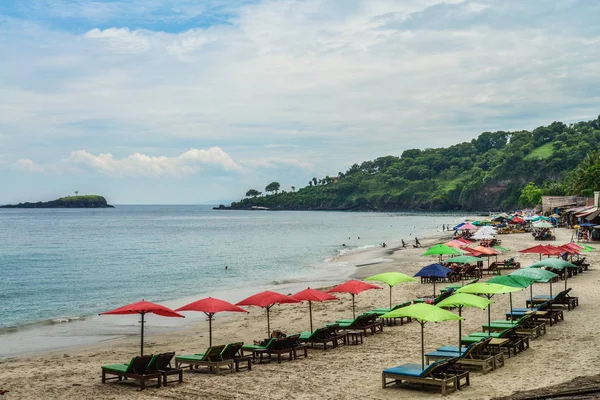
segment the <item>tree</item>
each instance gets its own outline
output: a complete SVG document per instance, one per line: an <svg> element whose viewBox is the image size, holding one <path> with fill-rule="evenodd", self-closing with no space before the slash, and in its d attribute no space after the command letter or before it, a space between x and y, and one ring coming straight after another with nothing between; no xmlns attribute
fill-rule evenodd
<svg viewBox="0 0 600 400"><path fill-rule="evenodd" d="M278 182L271 182L270 184L266 186L265 191L268 192L273 192L277 193L279 191L280 187L280 183Z"/></svg>
<svg viewBox="0 0 600 400"><path fill-rule="evenodd" d="M541 203L543 193L543 189L536 186L533 182L529 182L522 190L519 199L520 204L526 206L535 206Z"/></svg>
<svg viewBox="0 0 600 400"><path fill-rule="evenodd" d="M587 154L587 155L573 172L573 180L572 189L575 194L579 194L587 196L591 196L595 190L600 189L600 151L594 150Z"/></svg>
<svg viewBox="0 0 600 400"><path fill-rule="evenodd" d="M292 185L291 188L293 193L294 191L295 193L296 187Z"/></svg>
<svg viewBox="0 0 600 400"><path fill-rule="evenodd" d="M246 197L254 197L254 198L260 195L262 193L255 189L251 189L246 192Z"/></svg>

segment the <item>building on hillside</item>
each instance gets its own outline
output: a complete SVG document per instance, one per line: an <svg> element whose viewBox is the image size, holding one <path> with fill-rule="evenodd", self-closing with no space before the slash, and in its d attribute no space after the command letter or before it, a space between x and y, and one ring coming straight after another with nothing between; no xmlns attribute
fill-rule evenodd
<svg viewBox="0 0 600 400"><path fill-rule="evenodd" d="M585 206L593 204L593 199L589 199L584 197L570 196L542 196L542 212L551 214L554 213L558 214L562 211L566 209Z"/></svg>

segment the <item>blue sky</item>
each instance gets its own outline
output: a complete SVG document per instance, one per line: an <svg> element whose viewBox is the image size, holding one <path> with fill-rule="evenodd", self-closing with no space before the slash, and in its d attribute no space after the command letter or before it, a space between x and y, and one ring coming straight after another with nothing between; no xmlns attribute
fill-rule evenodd
<svg viewBox="0 0 600 400"><path fill-rule="evenodd" d="M442 146L468 140L487 130L521 130L560 120L568 123L596 118L600 112L600 44L600 2L577 0L500 1L488 0L343 0L200 1L196 0L2 0L0 10L0 203L54 198L75 191L104 194L112 203L205 203L239 199L249 187L261 190L272 180L279 180L284 188L304 186L312 176L333 175L357 162L389 154L400 155L406 148Z"/></svg>

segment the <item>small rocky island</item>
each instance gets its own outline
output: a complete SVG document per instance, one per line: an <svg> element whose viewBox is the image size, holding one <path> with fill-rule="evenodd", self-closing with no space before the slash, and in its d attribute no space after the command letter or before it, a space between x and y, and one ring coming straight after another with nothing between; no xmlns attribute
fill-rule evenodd
<svg viewBox="0 0 600 400"><path fill-rule="evenodd" d="M52 201L44 202L34 202L36 203L29 202L10 205L1 205L0 208L114 208L114 206L108 204L104 197L97 195L83 195L79 196L75 196L63 197Z"/></svg>

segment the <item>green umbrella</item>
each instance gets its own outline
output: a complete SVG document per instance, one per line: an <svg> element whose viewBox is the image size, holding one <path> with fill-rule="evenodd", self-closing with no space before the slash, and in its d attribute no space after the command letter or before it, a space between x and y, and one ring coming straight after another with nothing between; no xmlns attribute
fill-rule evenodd
<svg viewBox="0 0 600 400"><path fill-rule="evenodd" d="M477 282L479 283L470 284L463 287L457 290L457 293L463 293L478 294L485 295L489 301L493 295L498 294L503 294L521 290L523 289L512 287L491 283L481 283ZM488 305L488 325L491 325L491 305ZM488 336L491 336L491 330L488 329Z"/></svg>
<svg viewBox="0 0 600 400"><path fill-rule="evenodd" d="M505 252L509 252L510 250L510 249L500 246L493 246L493 248L504 253Z"/></svg>
<svg viewBox="0 0 600 400"><path fill-rule="evenodd" d="M435 255L439 256L440 262L442 259L442 255L462 255L463 253L462 251L452 247L443 244L439 244L428 248L426 252L421 255L424 256L428 256Z"/></svg>
<svg viewBox="0 0 600 400"><path fill-rule="evenodd" d="M533 226L536 228L553 228L553 225L550 223L546 221L539 221L541 222L537 222L533 223Z"/></svg>
<svg viewBox="0 0 600 400"><path fill-rule="evenodd" d="M502 276L496 276L486 282L489 283L493 283L511 287L522 288L530 287L531 297L533 300L532 291L532 286L535 281L534 279L528 277L516 275L506 275ZM513 308L512 297L512 293L509 292L511 316L512 321L512 312Z"/></svg>
<svg viewBox="0 0 600 400"><path fill-rule="evenodd" d="M444 261L451 263L466 264L483 261L481 258L477 257L463 255L450 258Z"/></svg>
<svg viewBox="0 0 600 400"><path fill-rule="evenodd" d="M517 276L526 277L532 279L536 282L550 282L550 286L552 287L552 280L558 275L546 270L533 268L523 268L509 274L508 276ZM532 290L532 284L530 288L531 299L533 300ZM530 303L533 309L533 301Z"/></svg>
<svg viewBox="0 0 600 400"><path fill-rule="evenodd" d="M591 252L596 249L588 245L584 245L583 251L590 252Z"/></svg>
<svg viewBox="0 0 600 400"><path fill-rule="evenodd" d="M476 307L482 309L488 307L491 301L475 295L464 293L456 293L440 302L435 306L442 308L458 307L458 315L461 316L463 306L469 306ZM459 332L458 339L459 337L458 347L459 351L461 348L462 326L462 320L459 320Z"/></svg>
<svg viewBox="0 0 600 400"><path fill-rule="evenodd" d="M435 306L424 303L418 303L392 311L381 316L381 318L390 318L409 317L418 321L421 326L421 332L422 368L424 369L425 362L424 351L424 324L427 322L440 322L448 320L462 320L463 318L455 314Z"/></svg>
<svg viewBox="0 0 600 400"><path fill-rule="evenodd" d="M392 307L392 287L400 283L409 282L417 282L417 280L405 274L397 272L385 272L368 277L363 280L368 281L377 281L382 282L388 284L389 288L389 292L390 310Z"/></svg>
<svg viewBox="0 0 600 400"><path fill-rule="evenodd" d="M563 270L566 268L578 268L577 266L571 263L566 261L559 258L549 258L542 260L531 265L526 268L541 268L546 267L558 270ZM567 288L568 273L565 270L564 276L565 280L565 291ZM552 291L550 295L552 298Z"/></svg>

